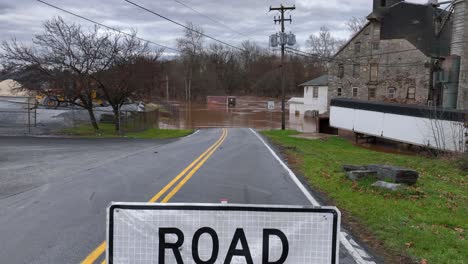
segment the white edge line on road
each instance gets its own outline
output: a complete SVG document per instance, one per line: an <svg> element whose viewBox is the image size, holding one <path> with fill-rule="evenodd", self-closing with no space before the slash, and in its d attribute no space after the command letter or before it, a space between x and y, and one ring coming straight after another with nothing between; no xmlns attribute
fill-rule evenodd
<svg viewBox="0 0 468 264"><path fill-rule="evenodd" d="M273 150L264 140L263 138L259 136L257 132L251 128L250 129L259 139L266 147L271 153L274 157L282 166L288 173L291 178L296 184L313 206L320 206L320 204L310 193L304 186L297 177L292 171L279 157Z"/></svg>
<svg viewBox="0 0 468 264"><path fill-rule="evenodd" d="M250 131L261 141L274 157L282 166L288 173L289 175L313 206L320 206L320 204L311 194L300 181L294 173L279 157L275 152L264 140L254 129L250 128ZM340 232L340 241L345 248L346 248L353 258L358 264L370 264L376 262L371 261L367 261L363 259L363 258L359 253L351 244L346 237L344 232ZM364 257L368 257L367 253Z"/></svg>
<svg viewBox="0 0 468 264"><path fill-rule="evenodd" d="M200 132L200 129L197 129L197 130L192 133L192 134L185 136L185 138L190 138L190 137L195 135Z"/></svg>

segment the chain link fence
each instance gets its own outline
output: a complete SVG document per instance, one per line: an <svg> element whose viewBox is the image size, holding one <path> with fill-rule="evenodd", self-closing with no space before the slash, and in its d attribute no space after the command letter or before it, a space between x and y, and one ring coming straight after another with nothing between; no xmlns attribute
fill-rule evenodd
<svg viewBox="0 0 468 264"><path fill-rule="evenodd" d="M52 109L38 105L34 97L10 97L0 96L0 135L26 135L30 134L41 135L60 134L63 129L77 127L83 125L91 125L89 114L87 110L77 106L61 107ZM95 107L94 111L96 119L99 124L110 124L114 125L118 121L120 128L119 133L124 134L130 132L137 132L152 128L159 128L159 110L145 111L140 111L135 103L128 105L124 105L120 111L120 118L115 118L114 113L110 107Z"/></svg>
<svg viewBox="0 0 468 264"><path fill-rule="evenodd" d="M159 109L157 109L150 111L122 110L119 111L119 118L116 118L114 113L112 110L104 109L95 109L94 113L99 124L109 124L116 125L117 122L120 129L119 133L138 132L143 131L152 128L159 128L159 116L160 114ZM90 120L88 111L82 109L76 110L76 109L67 114L70 115L71 113L71 117L67 117L72 121L72 126L85 125L90 124Z"/></svg>

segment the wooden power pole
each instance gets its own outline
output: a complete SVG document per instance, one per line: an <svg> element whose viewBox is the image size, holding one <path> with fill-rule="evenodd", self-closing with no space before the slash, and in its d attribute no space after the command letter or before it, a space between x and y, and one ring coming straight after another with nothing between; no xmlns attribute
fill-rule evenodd
<svg viewBox="0 0 468 264"><path fill-rule="evenodd" d="M169 78L167 72L166 74L166 82L165 80L166 84L166 102L169 102Z"/></svg>
<svg viewBox="0 0 468 264"><path fill-rule="evenodd" d="M285 130L286 126L285 115L285 76L284 63L285 47L286 43L284 41L280 41L281 43L281 94L282 92L281 99L281 105L282 109L281 124L282 130ZM284 37L285 31L285 27L284 22L288 20L291 24L292 20L291 17L287 19L285 19L284 15L285 11L290 10L294 10L295 8L294 6L290 7L286 7L281 4L280 7L270 7L270 11L279 11L280 13L280 17L278 18L275 17L274 20L275 24L280 22L281 28L281 33Z"/></svg>

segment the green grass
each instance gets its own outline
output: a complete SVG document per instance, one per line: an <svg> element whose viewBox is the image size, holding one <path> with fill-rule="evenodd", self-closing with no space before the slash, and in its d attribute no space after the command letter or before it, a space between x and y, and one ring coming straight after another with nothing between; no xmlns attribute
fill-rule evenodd
<svg viewBox="0 0 468 264"><path fill-rule="evenodd" d="M64 129L61 134L81 137L94 138L114 138L121 137L143 139L165 139L182 137L191 134L194 130L187 129L183 130L175 129L159 129L153 128L149 129L139 132L130 132L123 135L119 135L115 132L115 128L113 124L100 124L98 133L94 129L90 124L84 124L71 128Z"/></svg>
<svg viewBox="0 0 468 264"><path fill-rule="evenodd" d="M183 130L169 129L156 129L152 128L154 129L149 129L141 132L127 133L126 136L128 137L146 139L151 139L155 138L162 139L175 138L187 136L193 132L193 130L187 129Z"/></svg>
<svg viewBox="0 0 468 264"><path fill-rule="evenodd" d="M401 253L417 261L427 259L428 263L466 263L468 259L468 244L466 237L468 226L468 174L458 169L457 161L384 153L360 148L341 138L333 137L326 140L308 140L289 137L299 132L291 131L266 131L262 133L269 137L274 143L285 147L288 156L295 161L298 169L307 179L310 185L324 193L334 202L336 206L349 214L383 243L384 248L396 255ZM373 188L370 181L356 182L348 181L341 169L341 164L388 164L415 169L420 172L420 177L416 185L397 192L392 192Z"/></svg>

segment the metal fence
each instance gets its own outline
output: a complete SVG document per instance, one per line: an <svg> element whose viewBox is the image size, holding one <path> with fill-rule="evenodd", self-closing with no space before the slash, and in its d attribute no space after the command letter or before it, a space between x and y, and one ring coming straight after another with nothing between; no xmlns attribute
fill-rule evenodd
<svg viewBox="0 0 468 264"><path fill-rule="evenodd" d="M35 99L31 97L0 97L0 135L39 134L55 134L66 128L74 127L86 124L91 124L89 114L87 110L76 106L62 107L51 109L37 105ZM145 130L149 128L159 128L159 110L147 111L137 111L137 108L132 105L125 105L119 112L121 118L115 118L111 107L98 107L94 109L96 119L99 124L114 124L118 121L121 128L119 132L123 134L129 132L136 132Z"/></svg>
<svg viewBox="0 0 468 264"><path fill-rule="evenodd" d="M139 132L151 128L159 128L159 110L157 109L152 111L145 111L123 110L119 110L119 118L115 118L114 112L110 110L94 110L95 115L97 120L99 124L114 124L118 123L121 133L134 132ZM90 124L89 113L85 110L81 109L79 113L77 110L72 111L72 115L71 119L74 126L85 124ZM87 113L82 113L84 111Z"/></svg>
<svg viewBox="0 0 468 264"><path fill-rule="evenodd" d="M21 131L25 133L31 133L31 128L36 125L36 118L37 114L35 110L35 97L9 96L0 96L0 132L5 131L9 131L14 133L16 131Z"/></svg>

